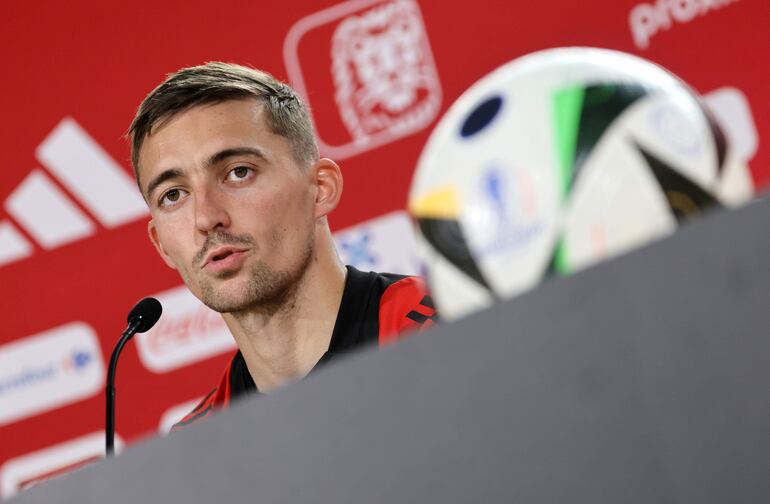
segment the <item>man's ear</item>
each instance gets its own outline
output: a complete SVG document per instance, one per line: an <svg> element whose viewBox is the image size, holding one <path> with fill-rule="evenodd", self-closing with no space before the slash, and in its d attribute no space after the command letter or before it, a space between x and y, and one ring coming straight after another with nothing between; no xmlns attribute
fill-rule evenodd
<svg viewBox="0 0 770 504"><path fill-rule="evenodd" d="M148 233L150 240L158 253L168 266L173 269L177 269L175 265L165 251L159 239L157 230L153 220L151 219L148 223Z"/></svg>
<svg viewBox="0 0 770 504"><path fill-rule="evenodd" d="M341 171L339 167L333 160L326 158L321 158L310 167L313 173L315 188L315 216L318 218L326 216L336 208L341 198L343 187L343 179Z"/></svg>

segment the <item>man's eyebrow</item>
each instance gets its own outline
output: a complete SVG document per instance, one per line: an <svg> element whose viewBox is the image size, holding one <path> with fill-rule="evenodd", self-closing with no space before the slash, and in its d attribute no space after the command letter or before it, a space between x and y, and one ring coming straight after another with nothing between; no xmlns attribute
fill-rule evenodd
<svg viewBox="0 0 770 504"><path fill-rule="evenodd" d="M213 166L230 157L235 156L250 155L264 160L268 160L263 151L255 147L235 147L222 150L212 155L206 162L206 166ZM162 172L156 177L149 182L147 189L147 198L150 199L154 190L163 183L171 179L183 176L182 170L172 168Z"/></svg>
<svg viewBox="0 0 770 504"><path fill-rule="evenodd" d="M248 155L256 157L266 161L267 159L263 151L255 147L235 147L222 150L212 155L207 162L207 166L213 166L230 157Z"/></svg>
<svg viewBox="0 0 770 504"><path fill-rule="evenodd" d="M150 181L147 187L147 198L150 199L152 194L155 190L159 186L168 180L182 176L183 174L181 170L174 168L165 170L158 175Z"/></svg>

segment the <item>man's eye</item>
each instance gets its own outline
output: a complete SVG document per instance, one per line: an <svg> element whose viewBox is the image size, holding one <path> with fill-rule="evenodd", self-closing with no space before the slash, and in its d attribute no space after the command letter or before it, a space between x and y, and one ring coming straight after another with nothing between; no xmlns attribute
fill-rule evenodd
<svg viewBox="0 0 770 504"><path fill-rule="evenodd" d="M165 207L171 206L178 202L183 196L183 191L179 189L171 189L162 195L160 202L160 206Z"/></svg>
<svg viewBox="0 0 770 504"><path fill-rule="evenodd" d="M238 166L229 171L227 175L227 180L242 180L246 178L254 171L250 168L245 166Z"/></svg>

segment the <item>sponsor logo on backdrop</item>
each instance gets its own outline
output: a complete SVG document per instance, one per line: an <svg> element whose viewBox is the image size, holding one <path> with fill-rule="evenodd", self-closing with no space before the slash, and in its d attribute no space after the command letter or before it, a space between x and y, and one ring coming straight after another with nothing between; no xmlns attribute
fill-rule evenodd
<svg viewBox="0 0 770 504"><path fill-rule="evenodd" d="M0 467L0 495L3 499L7 499L17 494L20 490L71 471L77 468L102 458L104 453L105 433L100 431L9 460ZM120 452L124 444L122 439L116 433L115 440L116 452Z"/></svg>
<svg viewBox="0 0 770 504"><path fill-rule="evenodd" d="M379 254L372 249L372 231L370 227L363 225L359 233L349 233L348 236L339 241L339 246L342 256L347 258L346 263L354 266L359 269L366 269L375 268L379 262Z"/></svg>
<svg viewBox="0 0 770 504"><path fill-rule="evenodd" d="M171 371L176 369L235 348L235 343L221 316L201 303L184 285L155 295L163 307L163 315L152 329L136 336L139 356L143 365L153 372L161 373Z"/></svg>
<svg viewBox="0 0 770 504"><path fill-rule="evenodd" d="M103 357L96 334L90 326L82 322L74 322L0 346L0 426L92 396L102 390L104 375Z"/></svg>
<svg viewBox="0 0 770 504"><path fill-rule="evenodd" d="M396 211L335 233L334 238L343 262L365 271L369 270L414 275L419 274L420 266L412 224L406 212L402 211Z"/></svg>
<svg viewBox="0 0 770 504"><path fill-rule="evenodd" d="M40 248L48 250L89 237L97 232L95 221L105 228L114 228L147 215L148 210L133 180L88 134L73 118L64 118L36 149L36 158L46 169L34 168L5 200L3 205L6 212ZM0 266L28 257L34 253L35 245L8 219L0 220ZM70 197L51 179L51 175L70 193ZM90 213L90 218L71 198L76 198L81 206Z"/></svg>
<svg viewBox="0 0 770 504"><path fill-rule="evenodd" d="M324 118L316 117L320 148L324 154L343 159L392 141L425 128L437 116L441 101L441 88L419 7L415 0L354 0L329 8L306 17L296 23L288 33L284 46L284 58L290 80L300 94L309 102L311 109L318 108L315 100L324 99L328 94L319 92L303 73L299 47L302 40L315 32L330 32L331 36L325 34L321 44L311 44L317 50L309 59L330 58L328 62L336 108L346 133L346 142L327 140L327 125Z"/></svg>
<svg viewBox="0 0 770 504"><path fill-rule="evenodd" d="M640 3L632 8L629 15L629 23L633 40L638 49L647 49L650 45L650 41L659 31L671 29L674 24L685 24L693 21L696 17L705 15L714 10L734 3L739 0L658 0L653 3Z"/></svg>

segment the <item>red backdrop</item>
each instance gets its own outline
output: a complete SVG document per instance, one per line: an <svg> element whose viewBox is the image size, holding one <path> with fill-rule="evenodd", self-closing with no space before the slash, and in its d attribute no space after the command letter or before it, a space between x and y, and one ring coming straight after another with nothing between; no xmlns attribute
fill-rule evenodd
<svg viewBox="0 0 770 504"><path fill-rule="evenodd" d="M0 39L3 57L0 134L0 314L0 405L11 404L5 417L0 411L0 465L3 495L11 495L21 482L70 464L94 451L103 423L102 379L111 348L124 327L126 312L138 298L179 288L181 279L161 262L146 238L146 214L114 207L114 201L134 201L125 182L130 171L128 146L122 137L140 100L171 70L212 60L232 61L262 68L305 89L321 137L339 159L345 176L345 195L331 222L334 230L350 228L403 208L414 165L438 117L466 88L491 70L520 55L547 47L581 45L608 47L637 54L669 68L703 94L730 86L747 98L759 138L766 138L770 127L767 55L770 39L766 0L604 0L587 4L570 0L449 2L444 0L406 1L355 1L336 5L330 1L207 2L192 0L176 5L139 0L119 3L84 0L72 2L5 2ZM335 97L333 38L344 20L353 19L369 31L362 37L378 37L383 29L372 12L392 5L406 9L420 66L438 79L412 96L412 109L433 100L408 131L385 127L356 142ZM125 349L118 374L118 434L126 444L158 431L163 413L208 391L222 369L230 347L214 337L178 358L169 354L141 357L136 340ZM177 291L179 314L163 342L145 342L147 352L173 352L169 340L209 336L222 328L202 311L194 312ZM758 188L770 182L769 150L760 141L748 160ZM342 251L355 255L369 238L361 234ZM74 159L60 163L51 159L63 150L72 149ZM389 229L401 229L400 214L394 214ZM393 115L394 125L405 119L407 111ZM378 267L391 262L368 257ZM388 41L383 39L375 50L387 50ZM81 183L92 189L81 194L76 188ZM108 170L117 165L120 177Z"/></svg>

